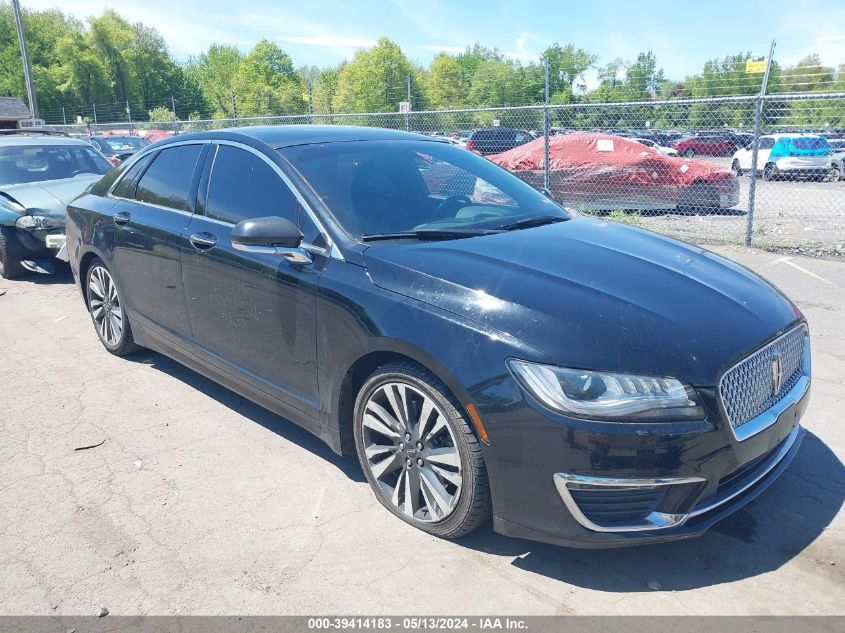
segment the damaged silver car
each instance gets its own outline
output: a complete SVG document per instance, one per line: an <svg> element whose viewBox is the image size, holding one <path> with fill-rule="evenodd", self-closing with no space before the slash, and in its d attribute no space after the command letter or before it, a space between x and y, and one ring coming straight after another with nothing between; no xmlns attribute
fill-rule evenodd
<svg viewBox="0 0 845 633"><path fill-rule="evenodd" d="M111 165L101 153L83 140L44 130L0 130L0 276L11 280L29 271L49 274L56 270L55 259L67 261L65 242L66 205L111 169Z"/></svg>

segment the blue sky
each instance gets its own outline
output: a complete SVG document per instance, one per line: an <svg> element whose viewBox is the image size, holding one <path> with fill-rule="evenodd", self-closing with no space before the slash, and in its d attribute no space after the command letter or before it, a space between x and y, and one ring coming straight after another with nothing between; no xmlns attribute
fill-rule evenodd
<svg viewBox="0 0 845 633"><path fill-rule="evenodd" d="M453 2L437 0L323 0L290 2L275 0L70 0L21 0L22 6L39 9L57 6L79 18L101 14L105 8L113 8L132 21L142 21L157 28L167 39L172 53L180 60L205 49L212 43L230 43L246 50L261 37L275 41L291 55L296 65L334 65L384 34L397 41L410 58L426 65L438 51L456 52L477 41L523 61L535 59L551 42L571 43L600 55L600 64L618 58L631 61L639 51L652 49L669 78L681 78L700 69L705 60L741 50L765 55L772 37L778 40L775 58L782 63L793 63L809 52L820 52L823 62L830 65L845 63L845 4L837 0L765 0L707 0L695 2L601 1L494 0Z"/></svg>

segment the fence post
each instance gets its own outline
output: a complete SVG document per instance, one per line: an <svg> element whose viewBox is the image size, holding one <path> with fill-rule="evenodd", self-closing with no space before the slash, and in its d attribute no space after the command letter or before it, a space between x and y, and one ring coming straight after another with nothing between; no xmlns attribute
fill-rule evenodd
<svg viewBox="0 0 845 633"><path fill-rule="evenodd" d="M130 133L132 130L133 124L131 116L131 110L129 101L127 98L126 103L126 111L128 119Z"/></svg>
<svg viewBox="0 0 845 633"><path fill-rule="evenodd" d="M545 88L543 113L544 123L544 189L550 190L550 149L549 145L550 141L549 101L550 95L550 70L547 56L544 61Z"/></svg>
<svg viewBox="0 0 845 633"><path fill-rule="evenodd" d="M93 121L96 126L97 123L97 116L96 103L92 103L93 113Z"/></svg>
<svg viewBox="0 0 845 633"><path fill-rule="evenodd" d="M178 132L178 119L176 109L175 99L171 94L171 98L172 112L174 117L173 124L174 133Z"/></svg>
<svg viewBox="0 0 845 633"><path fill-rule="evenodd" d="M411 103L411 76L409 72L406 77L408 112L406 115L406 131L410 132L412 128L411 121L411 112L412 108Z"/></svg>
<svg viewBox="0 0 845 633"><path fill-rule="evenodd" d="M307 82L307 98L308 100L307 105L307 109L308 115L307 120L309 124L313 124L313 113L312 98L313 94L312 83L310 79Z"/></svg>
<svg viewBox="0 0 845 633"><path fill-rule="evenodd" d="M63 105L62 110L63 124L66 125L67 125L67 123L65 107Z"/></svg>
<svg viewBox="0 0 845 633"><path fill-rule="evenodd" d="M232 124L234 127L237 117L235 99L234 92L230 89L231 110L232 120Z"/></svg>
<svg viewBox="0 0 845 633"><path fill-rule="evenodd" d="M755 101L755 118L753 139L752 146L752 161L750 175L748 209L746 221L745 246L751 246L752 242L754 209L755 205L757 173L758 169L758 147L761 134L764 99L767 88L775 45L775 39L771 44L766 66L759 95Z"/></svg>

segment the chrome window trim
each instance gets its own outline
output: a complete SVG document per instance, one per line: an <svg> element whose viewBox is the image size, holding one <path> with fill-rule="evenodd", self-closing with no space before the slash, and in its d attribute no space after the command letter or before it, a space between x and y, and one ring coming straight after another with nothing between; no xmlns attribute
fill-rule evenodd
<svg viewBox="0 0 845 633"><path fill-rule="evenodd" d="M270 166L282 180L295 197L308 216L315 225L326 241L326 248L309 243L301 243L302 249L341 260L345 259L320 219L287 175L268 157L262 152L248 145L239 142L226 139L212 139L211 142L217 145L227 145L248 151L257 156ZM206 215L202 215L206 219L232 227L233 223L210 218ZM209 185L214 174L213 170L216 159L216 153L209 172Z"/></svg>
<svg viewBox="0 0 845 633"><path fill-rule="evenodd" d="M584 527L592 531L607 533L637 532L658 530L681 526L689 519L711 511L729 502L755 485L777 467L792 449L801 434L801 424L796 424L775 454L770 456L754 477L726 495L704 505L696 507L686 514L672 514L653 512L640 523L635 525L603 526L590 521L581 511L568 489L568 483L581 483L595 486L634 487L664 486L707 481L701 477L645 479L628 479L595 477L562 473L556 473L553 478L555 486L565 505L576 521Z"/></svg>
<svg viewBox="0 0 845 633"><path fill-rule="evenodd" d="M195 139L170 143L163 147L158 147L144 151L137 152L128 161L126 167L127 173L134 164L148 154L171 147L194 144L228 145L251 152L260 158L271 167L291 191L326 240L327 247L322 247L309 243L301 243L301 249L324 256L331 257L343 261L344 257L319 218L286 174L262 152L248 145L226 139ZM165 211L169 211L188 216L198 216L208 221L228 227L234 227L234 223L211 218L204 214L199 214L169 207L114 195L113 190L125 178L125 174L114 182L106 193L106 198L147 205ZM216 152L209 170L209 183L213 173L214 163L216 159Z"/></svg>
<svg viewBox="0 0 845 633"><path fill-rule="evenodd" d="M776 338L739 360L723 372L718 382L717 389L721 409L736 440L741 442L763 431L775 423L780 414L788 408L802 399L809 388L811 380L811 356L809 332L806 323L801 323L785 331ZM770 408L736 427L733 425L722 398L722 385L727 375L736 368L755 356L760 355L797 329L804 329L805 333L803 367L802 374L795 386Z"/></svg>

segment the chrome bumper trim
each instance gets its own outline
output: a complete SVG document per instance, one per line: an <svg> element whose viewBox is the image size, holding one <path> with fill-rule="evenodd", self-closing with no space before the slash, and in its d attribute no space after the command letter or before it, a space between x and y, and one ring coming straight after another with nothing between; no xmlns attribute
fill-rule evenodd
<svg viewBox="0 0 845 633"><path fill-rule="evenodd" d="M636 487L643 488L705 482L706 479L699 477L651 479L631 479L592 477L567 473L556 473L553 478L557 490L568 510L579 524L591 531L613 533L651 531L681 526L691 518L708 512L730 501L755 485L772 471L790 451L801 433L800 424L796 424L777 452L768 458L753 477L728 493L685 514L672 514L653 512L647 516L639 524L605 526L594 523L583 514L571 494L568 486L570 483L594 486L623 487Z"/></svg>

